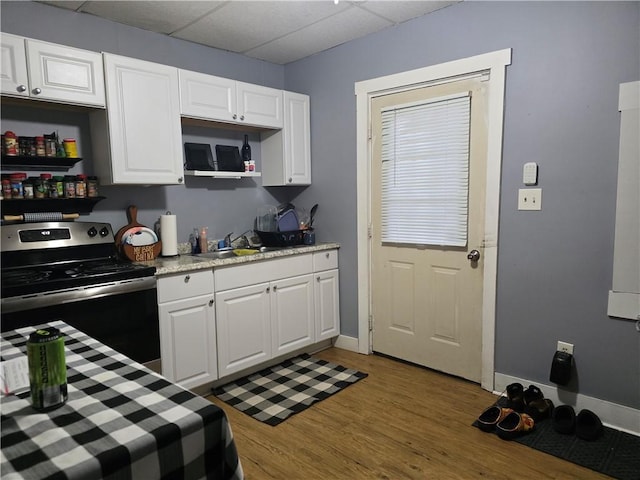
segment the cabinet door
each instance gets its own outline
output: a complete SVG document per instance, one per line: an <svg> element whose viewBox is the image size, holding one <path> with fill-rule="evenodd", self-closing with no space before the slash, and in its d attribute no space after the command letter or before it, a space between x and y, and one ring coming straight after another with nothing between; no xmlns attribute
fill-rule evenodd
<svg viewBox="0 0 640 480"><path fill-rule="evenodd" d="M307 185L311 184L310 129L310 117L309 96L285 91L284 96L284 125L282 130L261 133L262 186L278 186Z"/></svg>
<svg viewBox="0 0 640 480"><path fill-rule="evenodd" d="M206 295L159 305L162 371L164 376L186 388L193 388L217 379L216 333L214 303L212 295Z"/></svg>
<svg viewBox="0 0 640 480"><path fill-rule="evenodd" d="M116 55L104 54L106 76L108 124L111 170L111 183L116 184L179 184L183 182L183 154L180 118L178 72L176 68ZM100 150L94 149L94 154L99 155ZM99 129L92 125L92 132Z"/></svg>
<svg viewBox="0 0 640 480"><path fill-rule="evenodd" d="M271 346L271 328L270 323L269 292L270 288L268 283L264 283L216 293L216 309L218 346L218 362L220 377L239 371L270 359L272 355Z"/></svg>
<svg viewBox="0 0 640 480"><path fill-rule="evenodd" d="M314 339L314 329L313 292L312 274L280 280L272 283L271 304L271 318L273 346L273 357L281 355L313 343Z"/></svg>
<svg viewBox="0 0 640 480"><path fill-rule="evenodd" d="M283 94L282 90L251 84L240 82L236 82L237 94L237 106L238 120L242 123L279 129L283 127Z"/></svg>
<svg viewBox="0 0 640 480"><path fill-rule="evenodd" d="M34 98L78 104L105 107L105 93L103 67L101 54L94 52L43 42L26 39L28 69L30 81L30 96Z"/></svg>
<svg viewBox="0 0 640 480"><path fill-rule="evenodd" d="M183 70L179 70L181 113L184 116L208 120L216 120L233 123L236 112L236 81L228 79L200 73Z"/></svg>
<svg viewBox="0 0 640 480"><path fill-rule="evenodd" d="M6 95L28 97L29 95L25 45L24 38L8 34L2 33L1 38L1 54L0 89L1 93Z"/></svg>
<svg viewBox="0 0 640 480"><path fill-rule="evenodd" d="M339 283L338 270L330 270L313 274L315 275L314 289L315 313L315 340L316 342L337 336L339 332Z"/></svg>

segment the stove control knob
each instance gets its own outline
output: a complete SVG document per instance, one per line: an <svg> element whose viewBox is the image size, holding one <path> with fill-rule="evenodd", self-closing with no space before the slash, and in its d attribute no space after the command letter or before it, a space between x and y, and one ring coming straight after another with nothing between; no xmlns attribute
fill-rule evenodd
<svg viewBox="0 0 640 480"><path fill-rule="evenodd" d="M109 233L109 231L107 227L103 227L102 229L101 227L100 233L99 231L101 237L106 237Z"/></svg>
<svg viewBox="0 0 640 480"><path fill-rule="evenodd" d="M92 226L87 232L88 236L92 238L96 236L98 232L97 232L96 228Z"/></svg>

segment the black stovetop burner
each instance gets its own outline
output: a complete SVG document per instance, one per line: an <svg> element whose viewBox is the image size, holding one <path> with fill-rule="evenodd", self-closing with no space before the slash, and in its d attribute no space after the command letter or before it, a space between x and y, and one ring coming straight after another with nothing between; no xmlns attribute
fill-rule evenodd
<svg viewBox="0 0 640 480"><path fill-rule="evenodd" d="M154 275L155 271L154 267L126 262L113 258L57 264L32 266L2 269L1 280L2 298L7 298L19 295L27 295L35 293L54 291L82 286L88 286L105 283L150 276Z"/></svg>

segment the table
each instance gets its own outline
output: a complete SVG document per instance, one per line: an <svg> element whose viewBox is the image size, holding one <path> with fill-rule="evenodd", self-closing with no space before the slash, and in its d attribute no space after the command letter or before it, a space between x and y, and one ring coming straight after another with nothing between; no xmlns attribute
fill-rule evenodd
<svg viewBox="0 0 640 480"><path fill-rule="evenodd" d="M57 327L65 336L65 347L68 372L68 400L63 406L45 413L32 409L29 392L6 396L1 399L1 435L0 476L5 480L22 478L39 480L48 478L91 479L105 478L144 479L176 478L193 479L207 478L242 480L243 473L229 424L223 410L204 399L188 391L61 321L42 324ZM25 354L27 337L37 326L2 333L0 352L3 361Z"/></svg>

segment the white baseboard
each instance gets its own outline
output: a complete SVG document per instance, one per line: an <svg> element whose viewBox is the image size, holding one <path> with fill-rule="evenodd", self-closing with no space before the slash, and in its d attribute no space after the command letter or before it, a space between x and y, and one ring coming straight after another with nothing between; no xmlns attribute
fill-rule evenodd
<svg viewBox="0 0 640 480"><path fill-rule="evenodd" d="M505 391L507 385L514 383L520 383L526 388L530 385L535 385L541 389L545 397L551 400L555 406L564 405L572 405L577 413L583 409L591 410L599 417L604 425L619 430L635 435L640 437L640 410L592 397L564 390L554 385L547 385L536 382L499 373L495 373L495 393L499 395Z"/></svg>
<svg viewBox="0 0 640 480"><path fill-rule="evenodd" d="M335 340L334 347L343 349L357 353L359 353L358 344L358 337L352 337L344 335L339 335Z"/></svg>

